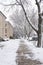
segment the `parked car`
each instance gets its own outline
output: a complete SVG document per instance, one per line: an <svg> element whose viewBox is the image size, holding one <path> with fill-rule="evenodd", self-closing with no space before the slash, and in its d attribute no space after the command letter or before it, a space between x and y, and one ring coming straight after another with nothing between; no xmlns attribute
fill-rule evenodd
<svg viewBox="0 0 43 65"><path fill-rule="evenodd" d="M0 41L4 41L4 39L0 37Z"/></svg>
<svg viewBox="0 0 43 65"><path fill-rule="evenodd" d="M3 37L4 41L8 41L10 39L8 38L5 37L4 39Z"/></svg>
<svg viewBox="0 0 43 65"><path fill-rule="evenodd" d="M29 41L37 41L38 39L38 37L36 36L31 36L33 37L29 37Z"/></svg>

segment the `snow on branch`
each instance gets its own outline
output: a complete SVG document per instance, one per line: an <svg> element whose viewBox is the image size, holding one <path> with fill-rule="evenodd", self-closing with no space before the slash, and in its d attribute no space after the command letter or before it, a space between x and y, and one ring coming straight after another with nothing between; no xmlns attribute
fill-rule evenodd
<svg viewBox="0 0 43 65"><path fill-rule="evenodd" d="M8 4L0 3L1 5L8 6L20 5L22 8L27 21L35 32L38 33L38 31L33 25L30 20L27 16L27 14L23 5L21 0L20 1L20 2L17 0L16 1L16 3ZM37 2L37 0L36 0L36 4Z"/></svg>
<svg viewBox="0 0 43 65"><path fill-rule="evenodd" d="M5 4L0 2L0 5L6 6L10 6L19 5L21 5L17 3Z"/></svg>
<svg viewBox="0 0 43 65"><path fill-rule="evenodd" d="M38 33L38 31L33 25L30 20L27 16L27 14L25 10L23 5L22 4L21 2L21 6L23 10L27 21L35 32Z"/></svg>

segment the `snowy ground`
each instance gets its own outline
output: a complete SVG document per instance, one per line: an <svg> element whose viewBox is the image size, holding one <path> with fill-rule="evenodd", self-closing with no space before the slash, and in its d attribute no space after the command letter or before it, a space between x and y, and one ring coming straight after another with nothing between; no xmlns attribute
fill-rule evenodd
<svg viewBox="0 0 43 65"><path fill-rule="evenodd" d="M1 42L0 43L0 44L4 45L3 48L0 48L0 65L16 65L15 59L16 57L16 51L18 47L19 43L19 40L9 40L11 41Z"/></svg>
<svg viewBox="0 0 43 65"><path fill-rule="evenodd" d="M26 43L34 55L32 59L35 60L37 60L43 63L43 48L42 47L40 48L35 47L33 44L34 43L30 41L29 43L26 39L25 41Z"/></svg>
<svg viewBox="0 0 43 65"><path fill-rule="evenodd" d="M3 42L0 42L0 65L16 65L16 60L15 62L16 58L16 54L17 56L16 52L18 48L20 43L20 39L14 39L16 40L11 40ZM31 59L35 60L36 59L42 62L43 64L43 48L37 48L30 42L29 41L22 39L23 40L24 40L25 44L27 44L30 49L34 55Z"/></svg>

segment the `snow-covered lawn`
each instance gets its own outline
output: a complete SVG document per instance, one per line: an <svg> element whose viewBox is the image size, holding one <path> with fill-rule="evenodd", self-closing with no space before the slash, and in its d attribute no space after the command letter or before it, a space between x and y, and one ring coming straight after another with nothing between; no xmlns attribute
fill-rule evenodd
<svg viewBox="0 0 43 65"><path fill-rule="evenodd" d="M0 42L0 65L16 65L16 60L15 62L16 58L16 54L17 56L16 52L19 46L20 42L21 39L14 39L16 40L11 40L3 42ZM33 58L30 59L36 60L37 58L37 60L42 62L43 64L43 48L36 48L32 43L32 42L22 39L25 43L26 44L27 44L29 49L31 50L33 54ZM1 47L1 45L2 45L2 46Z"/></svg>
<svg viewBox="0 0 43 65"><path fill-rule="evenodd" d="M11 41L0 42L0 44L4 45L3 48L0 48L0 65L16 65L15 59L16 57L16 53L19 43L19 39L17 40L9 40Z"/></svg>
<svg viewBox="0 0 43 65"><path fill-rule="evenodd" d="M25 40L26 43L30 49L32 51L33 55L32 59L35 60L37 60L43 63L43 48L42 47L40 48L35 47L33 43L35 43L30 41Z"/></svg>

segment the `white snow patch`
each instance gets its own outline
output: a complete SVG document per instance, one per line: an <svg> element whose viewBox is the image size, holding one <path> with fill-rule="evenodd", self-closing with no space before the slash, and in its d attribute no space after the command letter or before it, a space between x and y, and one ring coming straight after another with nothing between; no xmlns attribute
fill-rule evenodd
<svg viewBox="0 0 43 65"><path fill-rule="evenodd" d="M32 52L34 55L32 59L35 60L37 60L43 63L43 48L38 48L34 46L33 42L32 42L25 40L25 42L28 46L28 47Z"/></svg>
<svg viewBox="0 0 43 65"><path fill-rule="evenodd" d="M11 41L1 42L0 44L4 45L3 49L0 48L0 65L16 65L16 60L15 62L16 58L16 52L18 48L19 44L19 40L9 40Z"/></svg>
<svg viewBox="0 0 43 65"><path fill-rule="evenodd" d="M24 44L27 44L29 49L31 50L33 54L33 58L31 58L27 55L26 54L27 58L29 58L35 60L41 61L43 64L43 48L36 48L33 44L33 42L28 41L24 39L14 39L16 40L11 40L3 42L0 42L1 45L4 45L3 48L0 48L0 65L17 65L16 62L16 56L17 56L16 52L19 46L21 40L22 40L26 43Z"/></svg>

